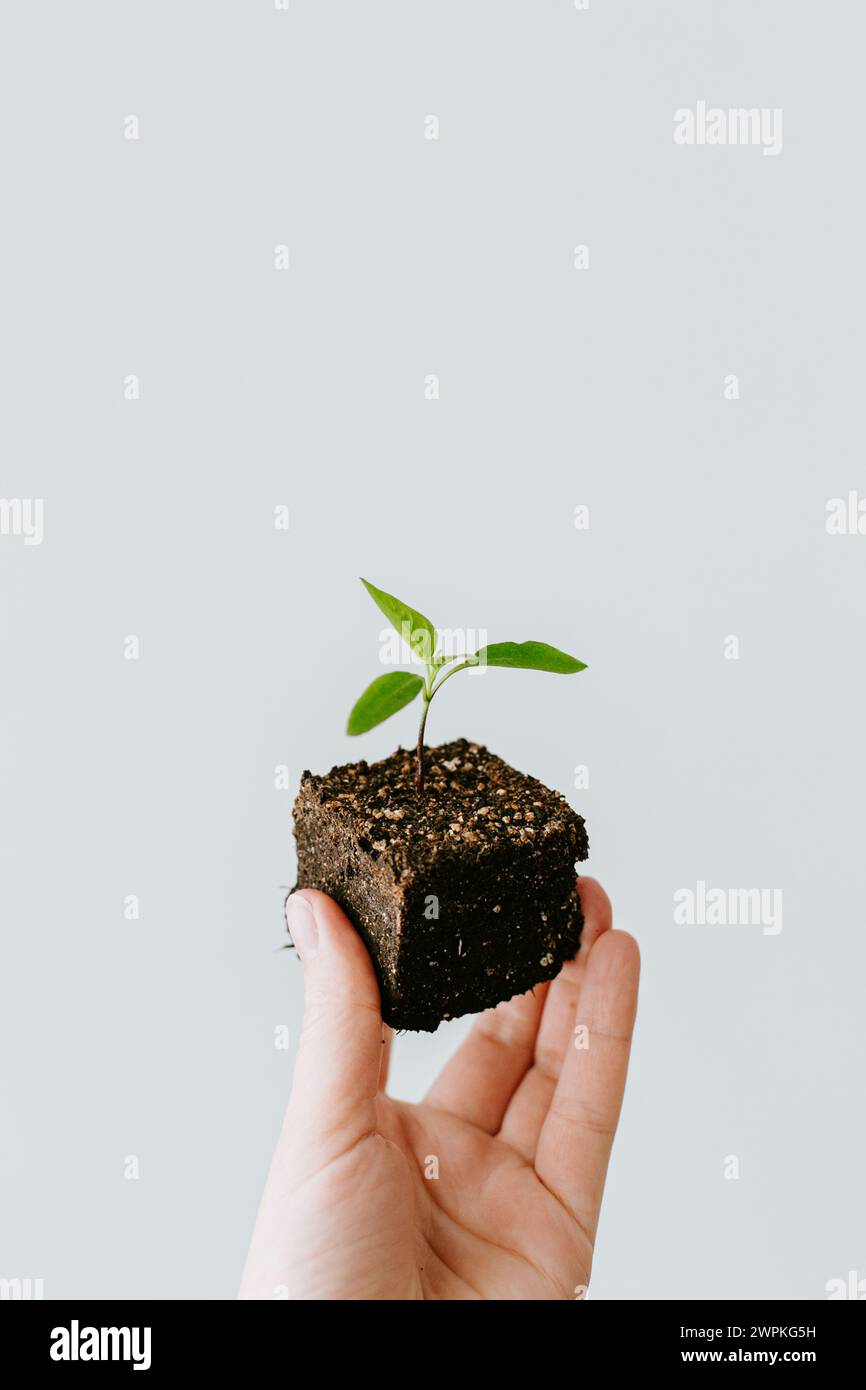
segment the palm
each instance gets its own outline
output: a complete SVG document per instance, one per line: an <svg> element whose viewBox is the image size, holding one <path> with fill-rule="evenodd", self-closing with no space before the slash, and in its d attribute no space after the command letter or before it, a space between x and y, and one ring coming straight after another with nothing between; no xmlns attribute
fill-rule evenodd
<svg viewBox="0 0 866 1390"><path fill-rule="evenodd" d="M408 1105L383 1098L379 1105L379 1135L394 1146L383 1155L386 1178L383 1207L394 1243L402 1252L403 1260L390 1266L394 1287L411 1288L412 1298L441 1300L574 1298L588 1280L592 1246L588 1238L519 1152L511 1145L460 1118L427 1105Z"/></svg>
<svg viewBox="0 0 866 1390"><path fill-rule="evenodd" d="M275 1288L297 1298L385 1300L572 1299L585 1292L610 1148L620 1108L636 1001L638 962L633 939L610 929L610 904L594 880L579 880L586 923L580 952L552 983L482 1014L419 1106L393 1100L385 1094L389 1047L383 1048L374 977L369 998L359 994L359 971L373 972L351 927L335 938L345 955L329 962L329 982L344 968L351 1001L335 1013L332 1000L310 995L289 1115L262 1206L241 1292L250 1296L272 1296ZM585 1026L588 1046L574 1046L577 1024ZM329 914L339 910L317 893Z"/></svg>

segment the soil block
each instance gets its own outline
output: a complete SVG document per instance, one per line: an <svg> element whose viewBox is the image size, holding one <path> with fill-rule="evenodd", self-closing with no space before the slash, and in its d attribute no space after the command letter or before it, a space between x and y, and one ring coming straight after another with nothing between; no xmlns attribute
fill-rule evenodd
<svg viewBox="0 0 866 1390"><path fill-rule="evenodd" d="M583 920L576 887L575 864L588 856L584 819L571 809L563 795L518 771L480 745L462 739L425 750L425 789L418 796L414 753L401 749L377 764L358 763L335 767L324 777L304 772L294 810L298 858L298 888L319 888L339 903L366 943L376 968L385 1021L396 1029L434 1031L441 1021L489 1008L555 976L578 947Z"/></svg>

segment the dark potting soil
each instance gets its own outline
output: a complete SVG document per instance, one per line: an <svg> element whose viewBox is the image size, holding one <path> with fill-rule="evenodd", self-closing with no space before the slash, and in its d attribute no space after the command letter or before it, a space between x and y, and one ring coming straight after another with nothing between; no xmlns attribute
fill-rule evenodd
<svg viewBox="0 0 866 1390"><path fill-rule="evenodd" d="M441 1021L486 1009L556 975L564 961L575 955L583 923L574 865L588 856L588 842L583 818L571 809L563 795L511 767L484 747L462 739L425 750L425 789L418 796L414 751L400 750L373 766L363 762L335 767L324 777L304 772L294 810L298 858L298 888L316 887L337 900L370 950L379 984L385 1021L397 1029L433 1031Z"/></svg>

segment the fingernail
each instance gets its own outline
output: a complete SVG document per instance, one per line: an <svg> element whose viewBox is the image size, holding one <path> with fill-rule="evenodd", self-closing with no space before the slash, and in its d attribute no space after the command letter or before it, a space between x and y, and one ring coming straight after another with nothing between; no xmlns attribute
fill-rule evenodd
<svg viewBox="0 0 866 1390"><path fill-rule="evenodd" d="M310 902L302 894L294 893L289 897L287 905L287 921L293 943L302 961L305 961L315 955L318 948L318 928Z"/></svg>

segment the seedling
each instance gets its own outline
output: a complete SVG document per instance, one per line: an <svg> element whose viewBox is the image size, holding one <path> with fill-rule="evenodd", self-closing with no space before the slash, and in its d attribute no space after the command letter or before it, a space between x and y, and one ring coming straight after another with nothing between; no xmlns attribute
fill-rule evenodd
<svg viewBox="0 0 866 1390"><path fill-rule="evenodd" d="M421 693L423 703L417 742L417 789L420 796L424 788L424 736L428 710L433 697L451 676L469 667L492 666L538 670L561 674L572 674L586 669L586 664L556 648L541 642L504 642L487 645L474 654L462 653L446 656L439 651L436 630L428 619L414 609L362 579L364 585L373 600L407 645L424 662L425 675L402 671L384 674L373 681L361 695L349 715L347 733L354 736L367 732L412 702Z"/></svg>

